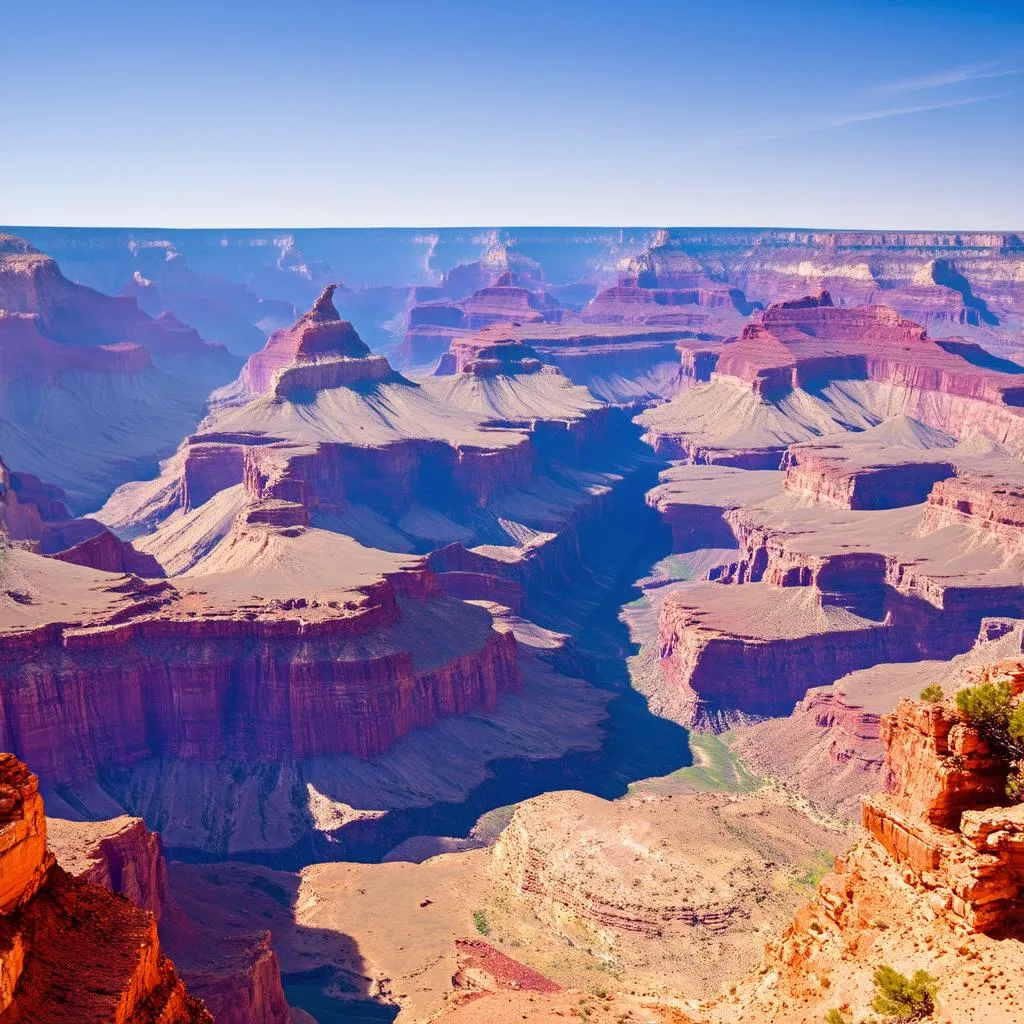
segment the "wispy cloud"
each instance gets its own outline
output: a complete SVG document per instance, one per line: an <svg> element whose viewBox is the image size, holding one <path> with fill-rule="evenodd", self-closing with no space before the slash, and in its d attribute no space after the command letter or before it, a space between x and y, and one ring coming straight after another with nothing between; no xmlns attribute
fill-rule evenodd
<svg viewBox="0 0 1024 1024"><path fill-rule="evenodd" d="M748 127L712 140L727 147L789 138L833 130L855 124L977 104L1001 98L1008 94L1004 92L973 97L930 103L920 103L871 109L799 121L767 123Z"/></svg>
<svg viewBox="0 0 1024 1024"><path fill-rule="evenodd" d="M884 96L923 91L979 81L1017 76L1024 74L1024 68L1010 67L1005 60L992 60L983 62L962 65L889 82L865 90L865 95Z"/></svg>

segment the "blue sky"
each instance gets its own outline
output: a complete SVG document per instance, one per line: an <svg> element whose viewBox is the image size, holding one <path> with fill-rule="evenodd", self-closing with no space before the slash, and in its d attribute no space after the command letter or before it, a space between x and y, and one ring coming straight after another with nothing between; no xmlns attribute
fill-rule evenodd
<svg viewBox="0 0 1024 1024"><path fill-rule="evenodd" d="M1024 3L924 2L809 3L562 0L401 2L178 0L50 0L29 4L0 0L0 50L6 79L0 96L0 223L182 226L293 226L597 224L774 225L841 227L1022 229L1024 223Z"/></svg>

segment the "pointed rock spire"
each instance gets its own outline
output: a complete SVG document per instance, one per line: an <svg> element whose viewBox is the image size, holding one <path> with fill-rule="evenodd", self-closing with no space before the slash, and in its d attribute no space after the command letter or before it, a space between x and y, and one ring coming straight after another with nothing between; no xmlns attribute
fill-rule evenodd
<svg viewBox="0 0 1024 1024"><path fill-rule="evenodd" d="M338 285L330 284L325 287L306 315L310 320L321 323L342 320L333 302L333 297Z"/></svg>

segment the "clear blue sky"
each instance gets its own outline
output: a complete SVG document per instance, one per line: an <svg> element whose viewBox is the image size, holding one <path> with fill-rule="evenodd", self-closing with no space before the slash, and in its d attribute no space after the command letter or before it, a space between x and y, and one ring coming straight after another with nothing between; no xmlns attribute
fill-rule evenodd
<svg viewBox="0 0 1024 1024"><path fill-rule="evenodd" d="M270 226L605 224L770 225L1024 229L1024 4L1020 2L771 2L767 0L546 0L468 0L333 2L254 0L51 0L0 4L0 224Z"/></svg>

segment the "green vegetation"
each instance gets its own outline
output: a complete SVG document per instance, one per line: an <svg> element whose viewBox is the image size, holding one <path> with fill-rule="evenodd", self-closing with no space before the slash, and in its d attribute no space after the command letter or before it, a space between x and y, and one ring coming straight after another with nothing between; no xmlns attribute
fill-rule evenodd
<svg viewBox="0 0 1024 1024"><path fill-rule="evenodd" d="M691 732L689 739L693 761L692 765L678 770L661 780L646 780L630 785L631 792L634 788L650 792L677 792L681 791L745 793L759 789L763 781L750 773L728 744L728 733L717 735L702 735Z"/></svg>
<svg viewBox="0 0 1024 1024"><path fill-rule="evenodd" d="M485 911L481 909L473 911L472 916L474 925L476 929L481 935L486 936L490 934L491 928Z"/></svg>
<svg viewBox="0 0 1024 1024"><path fill-rule="evenodd" d="M1010 769L1005 793L1010 799L1018 802L1024 799L1024 702L1014 702L1011 685L1005 681L996 681L965 688L957 693L956 702L959 713L968 722L974 725L993 751L1009 763Z"/></svg>
<svg viewBox="0 0 1024 1024"><path fill-rule="evenodd" d="M887 964L875 969L874 980L876 994L872 1003L873 1009L891 1020L902 1021L914 1021L930 1016L934 1008L934 1000L938 987L937 980L925 971L917 970L910 979Z"/></svg>
<svg viewBox="0 0 1024 1024"><path fill-rule="evenodd" d="M827 849L816 849L813 854L810 863L795 880L798 886L809 889L816 889L823 878L833 869L835 858Z"/></svg>
<svg viewBox="0 0 1024 1024"><path fill-rule="evenodd" d="M944 696L942 688L939 684L931 684L923 689L920 694L920 699L929 703L936 703L942 700Z"/></svg>
<svg viewBox="0 0 1024 1024"><path fill-rule="evenodd" d="M956 696L957 707L963 717L975 726L984 734L1005 732L1008 726L1011 709L1012 691L1009 682L1002 681L979 684L959 691Z"/></svg>
<svg viewBox="0 0 1024 1024"><path fill-rule="evenodd" d="M849 1024L847 1019L837 1008L831 1008L826 1014L824 1020L824 1024Z"/></svg>

